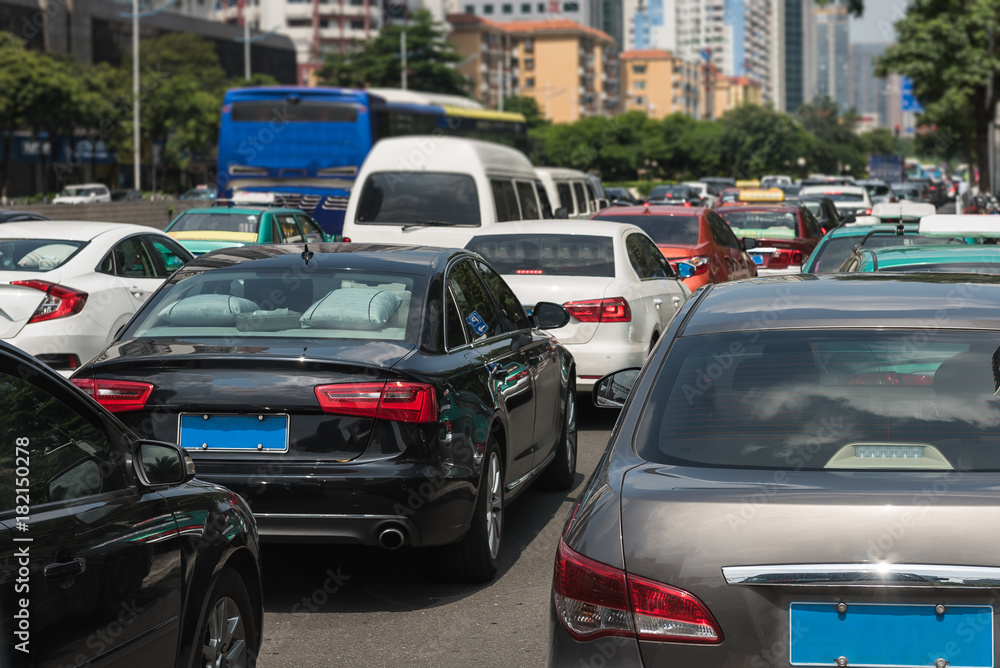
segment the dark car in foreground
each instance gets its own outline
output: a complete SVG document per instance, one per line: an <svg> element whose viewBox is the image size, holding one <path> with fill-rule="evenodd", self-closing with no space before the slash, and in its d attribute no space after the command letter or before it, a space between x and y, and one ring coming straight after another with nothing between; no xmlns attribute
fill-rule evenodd
<svg viewBox="0 0 1000 668"><path fill-rule="evenodd" d="M505 505L536 481L564 490L574 482L576 455L575 370L572 357L545 329L558 329L570 320L559 304L538 304L530 319L507 284L482 258L468 251L364 244L284 244L225 249L201 256L173 275L101 356L75 374L74 381L116 411L121 419L147 437L179 442L194 457L200 476L241 493L251 505L263 539L290 542L343 542L388 548L441 546L449 577L480 581L494 577L500 553Z"/></svg>
<svg viewBox="0 0 1000 668"><path fill-rule="evenodd" d="M624 406L605 455L570 515L556 555L551 606L549 665L578 668L599 655L614 666L993 666L1000 653L993 640L1000 568L995 517L1000 509L1000 403L996 360L1000 357L1000 278L984 277L828 275L775 277L705 287L686 304L643 367L604 378L594 390L599 405Z"/></svg>
<svg viewBox="0 0 1000 668"><path fill-rule="evenodd" d="M141 439L58 374L12 346L0 342L0 630L0 666L47 668L62 666L125 667L252 666L260 647L263 612L258 538L252 514L243 500L231 491L194 479L194 462L176 445Z"/></svg>

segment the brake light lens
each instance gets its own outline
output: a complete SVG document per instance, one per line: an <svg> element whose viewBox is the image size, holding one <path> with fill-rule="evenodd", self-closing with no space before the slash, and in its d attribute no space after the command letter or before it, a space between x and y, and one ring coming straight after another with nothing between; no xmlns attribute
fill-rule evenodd
<svg viewBox="0 0 1000 668"><path fill-rule="evenodd" d="M10 285L18 285L32 288L45 293L45 298L27 322L28 324L66 317L78 313L83 309L88 297L87 293L62 286L47 281L37 280L23 280L21 281L12 281Z"/></svg>
<svg viewBox="0 0 1000 668"><path fill-rule="evenodd" d="M112 412L122 412L143 410L153 389L153 385L148 383L84 378L71 379L73 383L101 405Z"/></svg>
<svg viewBox="0 0 1000 668"><path fill-rule="evenodd" d="M426 384L392 381L384 383L347 383L316 386L315 391L321 409L327 413L413 423L436 422L438 414L434 386Z"/></svg>
<svg viewBox="0 0 1000 668"><path fill-rule="evenodd" d="M773 269L781 269L797 265L802 265L804 260L804 254L800 251L785 249L778 249L772 254L766 268Z"/></svg>
<svg viewBox="0 0 1000 668"><path fill-rule="evenodd" d="M610 322L631 322L631 310L627 301L623 296L605 299L568 302L563 305L572 316L583 322L605 323Z"/></svg>
<svg viewBox="0 0 1000 668"><path fill-rule="evenodd" d="M705 605L689 592L644 578L627 574L623 571L587 558L572 550L560 539L553 572L553 594L559 619L568 633L578 640L587 641L606 636L634 637L642 640L713 644L722 643L722 631Z"/></svg>

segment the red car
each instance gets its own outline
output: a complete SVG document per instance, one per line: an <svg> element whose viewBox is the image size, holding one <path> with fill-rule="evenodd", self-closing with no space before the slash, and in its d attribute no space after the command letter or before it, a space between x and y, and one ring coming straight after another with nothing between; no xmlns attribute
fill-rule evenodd
<svg viewBox="0 0 1000 668"><path fill-rule="evenodd" d="M754 205L736 208L726 208L719 211L719 215L728 223L735 235L742 239L757 267L759 275L769 275L799 273L803 264L823 236L823 232L817 220L806 207L799 205ZM747 240L753 240L751 248Z"/></svg>
<svg viewBox="0 0 1000 668"><path fill-rule="evenodd" d="M607 209L595 215L593 219L634 224L645 231L676 270L679 262L690 264L694 269L694 274L682 280L692 291L708 283L719 283L756 276L756 267L740 241L723 219L712 209L702 207L654 206L620 207Z"/></svg>

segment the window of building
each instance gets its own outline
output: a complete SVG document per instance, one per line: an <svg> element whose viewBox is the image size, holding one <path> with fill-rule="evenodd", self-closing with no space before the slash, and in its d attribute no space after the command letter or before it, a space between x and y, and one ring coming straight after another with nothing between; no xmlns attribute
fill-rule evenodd
<svg viewBox="0 0 1000 668"><path fill-rule="evenodd" d="M640 90L644 90L646 87L646 82L643 80L639 81L637 81L633 82L633 87L636 89Z"/></svg>
<svg viewBox="0 0 1000 668"><path fill-rule="evenodd" d="M527 71L533 71L534 67L534 58L524 58L524 69Z"/></svg>
<svg viewBox="0 0 1000 668"><path fill-rule="evenodd" d="M545 3L540 1L537 5L537 7L538 13L543 14L545 13Z"/></svg>
<svg viewBox="0 0 1000 668"><path fill-rule="evenodd" d="M468 14L475 14L475 7L472 5L466 5L465 8L465 13Z"/></svg>
<svg viewBox="0 0 1000 668"><path fill-rule="evenodd" d="M505 14L512 14L513 12L513 5L511 4L503 4L502 7L502 13Z"/></svg>
<svg viewBox="0 0 1000 668"><path fill-rule="evenodd" d="M306 27L311 27L312 23L311 19L288 19L287 24L289 28Z"/></svg>
<svg viewBox="0 0 1000 668"><path fill-rule="evenodd" d="M636 96L634 99L635 104L641 106L646 104L646 100L645 97L641 96Z"/></svg>
<svg viewBox="0 0 1000 668"><path fill-rule="evenodd" d="M633 74L637 74L638 75L646 73L647 66L644 64L641 65L637 64L632 64L632 70Z"/></svg>
<svg viewBox="0 0 1000 668"><path fill-rule="evenodd" d="M488 15L494 14L493 13L493 5L491 4L485 4L483 7L483 14Z"/></svg>
<svg viewBox="0 0 1000 668"><path fill-rule="evenodd" d="M526 38L523 43L525 53L533 53L533 38Z"/></svg>
<svg viewBox="0 0 1000 668"><path fill-rule="evenodd" d="M524 80L525 85L525 88L529 89L533 89L535 86L535 81L534 77L529 77Z"/></svg>
<svg viewBox="0 0 1000 668"><path fill-rule="evenodd" d="M364 30L364 20L351 20L350 25L351 30Z"/></svg>
<svg viewBox="0 0 1000 668"><path fill-rule="evenodd" d="M575 2L563 2L563 12L568 13L579 12L579 3Z"/></svg>
<svg viewBox="0 0 1000 668"><path fill-rule="evenodd" d="M529 3L522 3L521 6L521 13L524 14L530 14L531 12L531 4Z"/></svg>

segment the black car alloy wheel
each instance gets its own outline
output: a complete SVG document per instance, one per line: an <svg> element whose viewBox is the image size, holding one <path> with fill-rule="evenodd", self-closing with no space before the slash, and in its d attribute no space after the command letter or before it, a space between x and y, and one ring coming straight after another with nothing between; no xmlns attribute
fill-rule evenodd
<svg viewBox="0 0 1000 668"><path fill-rule="evenodd" d="M504 476L500 452L495 440L491 435L484 460L483 475L476 501L470 528L465 537L458 543L446 547L448 555L449 577L458 581L473 582L484 582L492 580L498 569L501 549L504 519Z"/></svg>
<svg viewBox="0 0 1000 668"><path fill-rule="evenodd" d="M211 596L203 626L201 656L196 665L200 668L254 668L258 649L255 645L257 636L255 624L251 614L252 607L245 585L235 572L227 568L222 571Z"/></svg>

